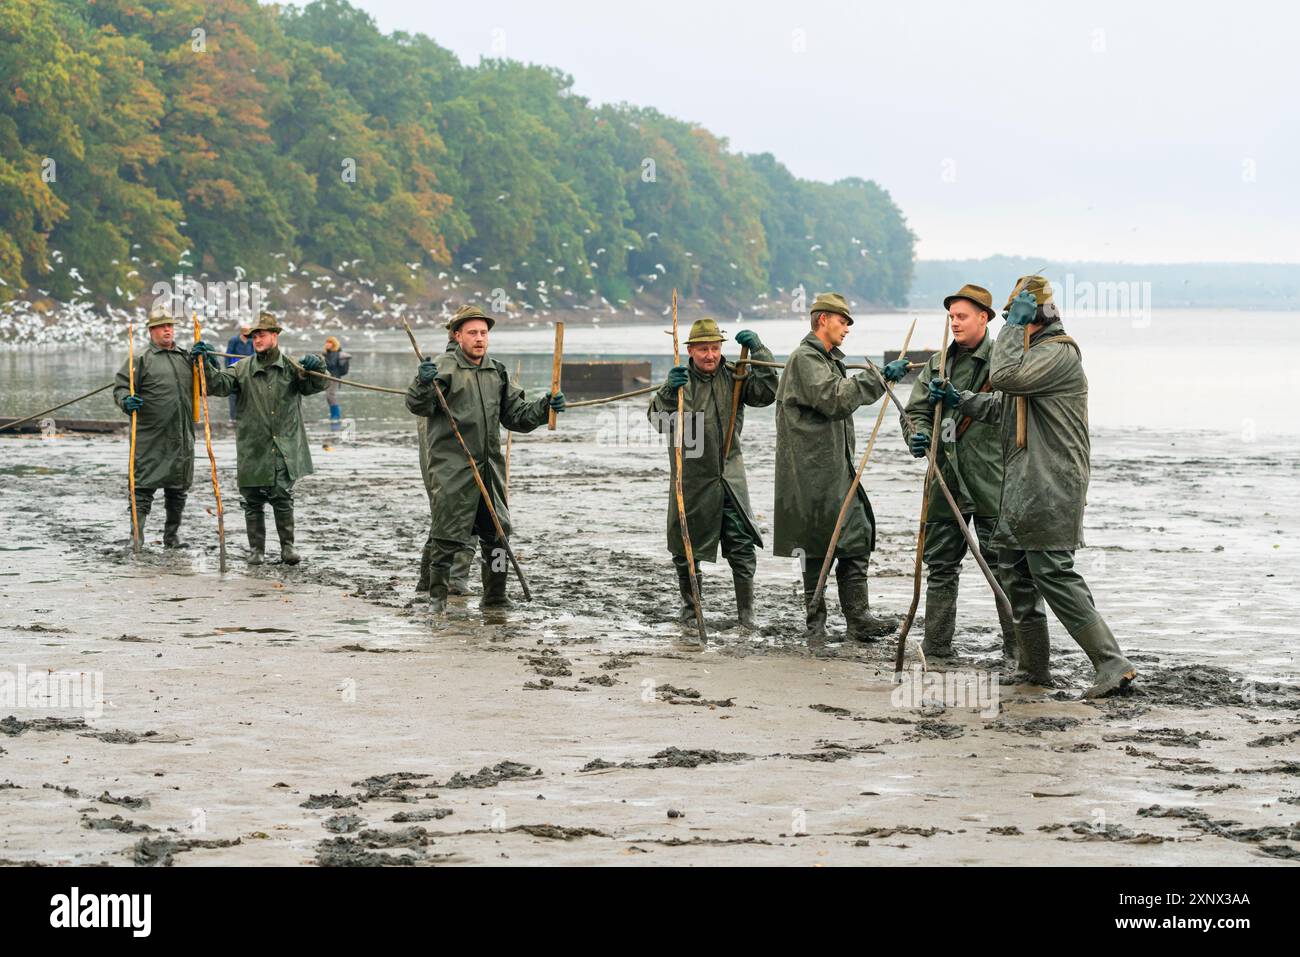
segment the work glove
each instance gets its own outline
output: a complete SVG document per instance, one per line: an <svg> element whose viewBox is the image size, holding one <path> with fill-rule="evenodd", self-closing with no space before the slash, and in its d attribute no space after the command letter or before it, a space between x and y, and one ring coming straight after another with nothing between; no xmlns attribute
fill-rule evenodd
<svg viewBox="0 0 1300 957"><path fill-rule="evenodd" d="M563 391L552 394L548 394L548 403L549 407L558 413L564 412L566 408L566 401Z"/></svg>
<svg viewBox="0 0 1300 957"><path fill-rule="evenodd" d="M903 357L885 364L883 371L883 376L889 382L896 383L902 380L908 372L910 363Z"/></svg>
<svg viewBox="0 0 1300 957"><path fill-rule="evenodd" d="M686 366L679 365L672 368L667 377L667 386L674 391L679 389L689 381L689 372Z"/></svg>
<svg viewBox="0 0 1300 957"><path fill-rule="evenodd" d="M931 436L924 433L915 433L909 441L909 447L914 457L923 458L927 456L931 443Z"/></svg>
<svg viewBox="0 0 1300 957"><path fill-rule="evenodd" d="M300 363L303 368L310 372L323 372L325 368L324 360L318 355L314 354L309 354L304 356Z"/></svg>
<svg viewBox="0 0 1300 957"><path fill-rule="evenodd" d="M1024 327L1032 322L1037 311L1037 300L1031 292L1025 290L1018 294L1013 300L1009 308L1003 312L1003 317L1009 325Z"/></svg>
<svg viewBox="0 0 1300 957"><path fill-rule="evenodd" d="M192 362L196 365L201 361L208 359L209 361L215 356L216 349L210 344L202 340L193 344L191 351L191 356Z"/></svg>
<svg viewBox="0 0 1300 957"><path fill-rule="evenodd" d="M143 400L140 396L132 394L126 397L123 402L123 407L127 413L131 413L138 412L143 406Z"/></svg>
<svg viewBox="0 0 1300 957"><path fill-rule="evenodd" d="M425 358L420 362L417 375L418 381L424 384L433 382L437 373L437 366L433 359L429 358Z"/></svg>
<svg viewBox="0 0 1300 957"><path fill-rule="evenodd" d="M752 351L761 348L761 343L757 334L749 330L741 330L735 337L736 342L743 347L747 347Z"/></svg>
<svg viewBox="0 0 1300 957"><path fill-rule="evenodd" d="M928 401L932 407L942 401L947 408L955 408L959 405L961 397L959 392L952 386L950 382L942 381L936 378L930 381Z"/></svg>

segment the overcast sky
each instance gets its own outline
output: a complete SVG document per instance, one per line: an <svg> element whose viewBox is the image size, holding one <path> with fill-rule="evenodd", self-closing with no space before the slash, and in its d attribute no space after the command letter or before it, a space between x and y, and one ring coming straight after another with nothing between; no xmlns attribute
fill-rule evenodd
<svg viewBox="0 0 1300 957"><path fill-rule="evenodd" d="M919 258L964 258L1006 253L1055 259L1300 262L1300 5L1284 3L1077 2L1068 10L1037 3L660 0L645 3L499 0L421 5L404 0L352 0L374 16L382 31L423 32L470 64L494 55L559 67L574 76L576 92L597 102L630 102L704 125L742 152L771 152L798 176L829 181L850 175L873 179L890 191L919 237Z"/></svg>

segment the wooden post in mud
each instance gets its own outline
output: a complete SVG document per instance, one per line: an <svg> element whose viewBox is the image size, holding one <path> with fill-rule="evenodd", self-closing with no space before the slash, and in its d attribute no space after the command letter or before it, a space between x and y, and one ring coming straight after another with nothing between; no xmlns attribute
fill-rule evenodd
<svg viewBox="0 0 1300 957"><path fill-rule="evenodd" d="M1002 612L1009 618L1012 614L1010 603L980 551L978 541L966 522L944 478L941 470L935 468L934 477L951 509L956 523L967 542L968 547L985 577ZM872 367L890 400L899 410L909 434L915 434L915 424L880 372ZM927 451L931 466L935 465L933 448Z"/></svg>
<svg viewBox="0 0 1300 957"><path fill-rule="evenodd" d="M199 367L195 365L192 369L192 399L193 421L196 425L200 420L200 401L202 394L200 381L201 373ZM195 344L200 341L200 329L196 313L192 313L193 325L193 340Z"/></svg>
<svg viewBox="0 0 1300 957"><path fill-rule="evenodd" d="M905 655L905 643L919 608L927 518L931 481L936 470L937 454L940 443L940 433L943 405L941 401L936 403L933 415L929 462L923 490L914 566L913 596L908 612L900 628L895 660L895 674L901 674ZM949 317L945 314L938 373L940 384L946 379L946 356L950 326Z"/></svg>
<svg viewBox="0 0 1300 957"><path fill-rule="evenodd" d="M511 548L492 502L491 495L484 482L475 460L460 432L442 391L435 382L432 386L432 390L443 413L446 417L452 432L465 455L478 488L493 524L497 536L515 572L526 600L531 601L531 593L523 572ZM409 323L403 318L403 324L418 360L422 362L423 358Z"/></svg>
<svg viewBox="0 0 1300 957"><path fill-rule="evenodd" d="M140 548L140 533L135 493L135 465L137 413L134 409L131 413L131 423L129 453L129 488L132 523L132 543L133 553L138 555ZM128 363L129 391L130 396L135 396L135 374L133 320L128 319L129 359Z"/></svg>
<svg viewBox="0 0 1300 957"><path fill-rule="evenodd" d="M688 572L698 632L701 644L707 645L708 639L705 626L701 600L692 547L689 534L683 487L683 447L685 386L677 389L677 417L674 439L675 470L674 491L678 509L679 524L685 558L688 564ZM680 365L680 351L677 309L677 289L673 290L672 305L674 366Z"/></svg>
<svg viewBox="0 0 1300 957"><path fill-rule="evenodd" d="M194 366L198 384L207 455L210 463L212 483L216 505L219 545L219 570L223 575L227 570L227 557L224 530L224 508L219 486L217 467L212 443L206 381L205 361L201 356ZM200 326L196 313L193 317L195 342L200 341ZM196 415L201 411L196 408Z"/></svg>
<svg viewBox="0 0 1300 957"><path fill-rule="evenodd" d="M816 608L820 605L843 526L859 487L880 429L889 406L882 398L879 412L863 456L839 512L821 568L817 585L809 607ZM899 358L905 357L916 325L915 318L906 336Z"/></svg>
<svg viewBox="0 0 1300 957"><path fill-rule="evenodd" d="M732 401L727 434L724 447L724 452L722 460L724 469L732 445L734 433L742 392L751 371L748 366L748 359L749 351L748 346L742 346L740 358L737 364L737 373L734 378Z"/></svg>
<svg viewBox="0 0 1300 957"><path fill-rule="evenodd" d="M504 459L504 496L508 504L509 498L509 493L511 458L513 431L507 429L507 438ZM522 363L520 359L516 361L515 377L516 383L518 383L521 377L521 371Z"/></svg>
<svg viewBox="0 0 1300 957"><path fill-rule="evenodd" d="M561 383L564 330L564 323L560 321L555 321L555 335L551 384L551 393L552 397L560 391ZM548 412L548 430L555 431L557 427L557 411L551 407Z"/></svg>

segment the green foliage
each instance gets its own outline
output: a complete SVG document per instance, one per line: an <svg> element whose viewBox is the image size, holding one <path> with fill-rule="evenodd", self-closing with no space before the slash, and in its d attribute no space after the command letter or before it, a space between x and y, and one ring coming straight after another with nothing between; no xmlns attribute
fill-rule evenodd
<svg viewBox="0 0 1300 957"><path fill-rule="evenodd" d="M368 15L339 0L282 8L241 0L8 0L0 8L0 280L0 298L36 284L58 296L122 302L176 268L228 276L240 265L255 277L277 269L278 256L331 268L359 258L370 276L408 290L420 265L474 273L486 288L503 287L512 299L545 305L558 294L625 303L640 292L665 298L670 287L720 305L739 305L776 288L835 289L875 303L902 303L911 278L913 237L888 194L873 183L853 178L829 185L796 179L770 155L741 157L709 131L643 107L592 105L572 92L572 78L556 70L509 61L486 61L469 68L426 36L381 33Z"/></svg>

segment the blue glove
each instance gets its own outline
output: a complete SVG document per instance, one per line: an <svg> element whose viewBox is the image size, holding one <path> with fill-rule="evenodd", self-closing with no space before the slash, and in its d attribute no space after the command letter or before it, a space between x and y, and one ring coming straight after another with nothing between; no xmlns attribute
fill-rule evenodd
<svg viewBox="0 0 1300 957"><path fill-rule="evenodd" d="M667 386L674 391L679 389L689 381L689 372L686 366L679 365L671 369L667 378Z"/></svg>
<svg viewBox="0 0 1300 957"><path fill-rule="evenodd" d="M910 450L914 457L921 458L926 458L931 444L931 437L924 433L918 433L913 435L909 441Z"/></svg>
<svg viewBox="0 0 1300 957"><path fill-rule="evenodd" d="M883 376L888 382L895 383L900 381L908 374L910 363L904 357L890 362L885 365L883 371Z"/></svg>
<svg viewBox="0 0 1300 957"><path fill-rule="evenodd" d="M207 359L210 361L215 355L216 349L210 344L202 340L193 344L191 351L191 359L196 366L200 360Z"/></svg>
<svg viewBox="0 0 1300 957"><path fill-rule="evenodd" d="M735 337L736 342L743 347L748 347L751 351L762 347L758 335L750 330L741 330Z"/></svg>
<svg viewBox="0 0 1300 957"><path fill-rule="evenodd" d="M433 359L429 358L424 358L419 365L417 376L419 383L427 384L433 381L437 373L437 366Z"/></svg>
<svg viewBox="0 0 1300 957"><path fill-rule="evenodd" d="M942 382L937 379L932 379L929 384L929 394L928 399L929 403L932 407L941 401L947 408L955 408L959 405L961 397L959 392L948 382Z"/></svg>
<svg viewBox="0 0 1300 957"><path fill-rule="evenodd" d="M301 366L306 370L312 372L322 372L325 368L324 360L318 355L314 354L307 354L301 361Z"/></svg>
<svg viewBox="0 0 1300 957"><path fill-rule="evenodd" d="M1003 316L1007 324L1015 326L1026 326L1032 322L1037 311L1037 300L1031 292L1025 290L1018 294L1012 302L1008 310L1004 311Z"/></svg>
<svg viewBox="0 0 1300 957"><path fill-rule="evenodd" d="M123 402L123 406L127 413L131 413L138 412L142 407L144 403L141 397L133 394L126 397Z"/></svg>
<svg viewBox="0 0 1300 957"><path fill-rule="evenodd" d="M549 407L558 413L564 412L566 407L566 401L563 391L548 395L548 401Z"/></svg>

